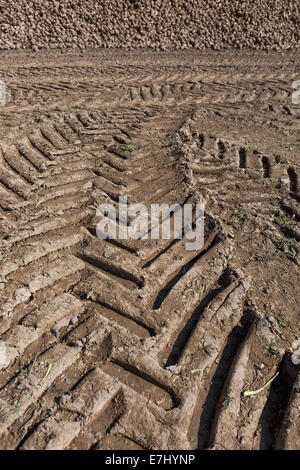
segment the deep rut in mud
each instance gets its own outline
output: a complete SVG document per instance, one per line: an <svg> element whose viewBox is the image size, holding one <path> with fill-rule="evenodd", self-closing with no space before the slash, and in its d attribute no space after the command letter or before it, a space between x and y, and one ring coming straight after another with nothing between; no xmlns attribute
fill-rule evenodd
<svg viewBox="0 0 300 470"><path fill-rule="evenodd" d="M299 378L290 358L290 345L299 335L299 293L299 170L299 109L290 105L290 82L296 75L296 54L283 71L271 66L272 57L259 62L255 54L246 67L241 56L194 55L193 66L183 65L176 55L166 55L161 66L140 65L134 53L128 66L113 65L116 58L103 57L102 68L95 64L97 56L71 67L67 59L59 66L57 57L45 67L34 62L3 68L2 77L17 75L25 82L12 80L10 100L0 113L3 120L0 161L0 287L1 291L0 338L6 345L6 363L0 366L0 419L1 449L263 449L299 447ZM185 240L100 240L96 234L96 208L101 202L118 206L119 195L127 195L129 203L179 204L205 202L205 244L198 252L185 250ZM251 398L242 397L242 392L261 388L278 371L272 385ZM28 73L34 78L28 85Z"/></svg>

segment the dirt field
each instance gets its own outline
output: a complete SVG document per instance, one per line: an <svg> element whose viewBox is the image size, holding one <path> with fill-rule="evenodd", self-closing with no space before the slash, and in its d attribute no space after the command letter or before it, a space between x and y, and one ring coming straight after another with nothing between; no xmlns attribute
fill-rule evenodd
<svg viewBox="0 0 300 470"><path fill-rule="evenodd" d="M0 366L0 449L300 449L300 399L299 366L293 365L298 353L291 346L299 337L299 244L300 106L292 105L292 82L300 79L300 54L296 52L128 52L116 50L71 52L53 50L46 52L1 52L0 79L7 84L7 105L0 105L0 340L6 344L6 362ZM126 194L129 202L180 204L206 202L205 244L198 252L185 250L185 240L100 240L96 235L96 205L107 201L117 206L118 196ZM243 397L243 392L259 390L276 375L273 381L257 394Z"/></svg>

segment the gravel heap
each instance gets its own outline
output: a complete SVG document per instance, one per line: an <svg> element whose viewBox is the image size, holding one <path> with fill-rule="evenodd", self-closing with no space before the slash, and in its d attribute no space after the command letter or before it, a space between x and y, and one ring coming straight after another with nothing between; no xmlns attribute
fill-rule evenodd
<svg viewBox="0 0 300 470"><path fill-rule="evenodd" d="M283 50L298 47L300 36L300 0L58 0L0 0L0 49L31 48L35 50L45 48L93 48L97 47L116 48L192 49L212 48L217 50L232 48L245 48L269 50Z"/></svg>

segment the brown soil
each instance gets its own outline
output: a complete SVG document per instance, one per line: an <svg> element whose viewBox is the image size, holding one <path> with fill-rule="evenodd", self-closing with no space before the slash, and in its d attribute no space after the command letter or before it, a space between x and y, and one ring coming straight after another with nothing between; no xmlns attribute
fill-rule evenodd
<svg viewBox="0 0 300 470"><path fill-rule="evenodd" d="M0 449L299 449L299 369L291 363L292 343L299 338L299 187L300 111L291 101L291 83L299 78L299 56L296 52L278 53L189 52L164 53L140 52L109 51L1 54L0 76L8 87L7 106L1 106L0 201L0 338L7 346L7 361L0 374ZM200 251L185 251L185 240L99 240L95 232L97 204L104 202L116 203L120 194L127 194L129 202L180 204L206 202L205 244ZM259 393L244 398L243 391L261 389L278 371L275 379ZM133 153L123 150L129 143L135 146Z"/></svg>

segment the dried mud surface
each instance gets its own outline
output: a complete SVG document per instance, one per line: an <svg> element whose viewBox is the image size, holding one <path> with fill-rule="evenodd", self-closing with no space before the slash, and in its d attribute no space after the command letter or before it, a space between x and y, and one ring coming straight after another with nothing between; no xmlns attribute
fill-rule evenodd
<svg viewBox="0 0 300 470"><path fill-rule="evenodd" d="M6 343L7 356L0 373L0 447L8 449L299 449L299 368L291 363L292 343L299 338L299 191L300 109L291 103L291 83L299 78L299 53L281 53L117 52L95 52L1 53L0 77L7 85L7 104L0 107L0 340ZM97 204L107 202L116 205L120 194L127 194L129 202L180 204L206 202L205 245L199 251L186 251L185 240L100 240L95 233ZM241 393L261 389L276 374L276 378L259 393L246 398Z"/></svg>

